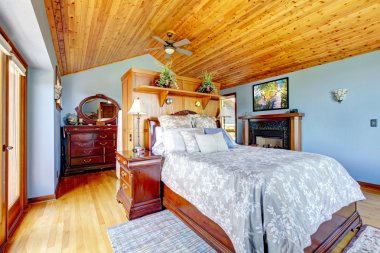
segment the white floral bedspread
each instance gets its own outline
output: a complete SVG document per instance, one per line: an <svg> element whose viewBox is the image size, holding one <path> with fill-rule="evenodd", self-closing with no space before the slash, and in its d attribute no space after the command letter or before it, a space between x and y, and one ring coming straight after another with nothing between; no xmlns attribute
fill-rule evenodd
<svg viewBox="0 0 380 253"><path fill-rule="evenodd" d="M225 152L206 154L198 153L174 152L166 155L162 171L162 180L169 188L189 201L205 215L221 226L228 235L233 243L236 252L264 252L264 246L270 252L303 252L303 249L311 244L310 236L316 231L321 223L330 219L332 214L352 202L365 199L358 185L338 162L332 158L317 154L240 146L238 148Z"/></svg>

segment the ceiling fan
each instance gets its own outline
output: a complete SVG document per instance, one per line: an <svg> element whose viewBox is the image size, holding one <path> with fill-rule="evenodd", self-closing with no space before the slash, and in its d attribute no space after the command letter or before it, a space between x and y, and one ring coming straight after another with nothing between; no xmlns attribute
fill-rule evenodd
<svg viewBox="0 0 380 253"><path fill-rule="evenodd" d="M161 47L151 48L145 49L146 52L151 51L158 50L163 48L166 54L165 59L169 59L172 54L176 51L183 54L190 56L192 55L192 52L181 48L178 47L180 47L192 43L187 39L183 39L177 42L174 41L170 38L175 34L172 32L167 32L167 37L169 38L168 40L164 40L156 36L152 36L152 38L153 38L165 46Z"/></svg>

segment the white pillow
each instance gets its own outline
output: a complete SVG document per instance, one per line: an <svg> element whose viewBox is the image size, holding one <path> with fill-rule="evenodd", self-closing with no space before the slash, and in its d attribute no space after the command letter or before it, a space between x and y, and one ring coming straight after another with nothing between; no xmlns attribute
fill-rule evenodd
<svg viewBox="0 0 380 253"><path fill-rule="evenodd" d="M163 142L162 138L163 132L162 127L158 126L156 126L154 131L155 135L155 142L152 148L153 150L153 148L158 146L162 144Z"/></svg>
<svg viewBox="0 0 380 253"><path fill-rule="evenodd" d="M223 134L224 133L221 132L214 134L203 135L195 134L195 137L198 144L199 148L202 153L211 153L216 152L227 151L229 150L226 142L224 139Z"/></svg>
<svg viewBox="0 0 380 253"><path fill-rule="evenodd" d="M166 153L170 152L179 151L186 151L186 148L185 143L181 134L181 131L199 131L199 129L193 128L178 128L174 129L167 129L163 131L163 136L162 134L163 139L163 143L165 147L165 151Z"/></svg>
<svg viewBox="0 0 380 253"><path fill-rule="evenodd" d="M180 132L183 138L187 152L192 153L196 152L200 152L200 151L199 147L195 138L195 134L200 134L200 135L204 134L204 133L202 129L198 129L198 131L182 131Z"/></svg>

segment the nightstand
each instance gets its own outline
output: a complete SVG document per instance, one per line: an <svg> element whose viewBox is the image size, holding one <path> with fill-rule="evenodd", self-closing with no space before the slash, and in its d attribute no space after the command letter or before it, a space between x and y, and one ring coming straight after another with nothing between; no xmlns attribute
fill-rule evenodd
<svg viewBox="0 0 380 253"><path fill-rule="evenodd" d="M161 156L154 155L148 151L143 154L138 156L131 151L117 151L116 156L117 160L120 164L120 187L117 193L117 201L123 204L126 211L127 218L130 220L149 214L162 210L161 191Z"/></svg>

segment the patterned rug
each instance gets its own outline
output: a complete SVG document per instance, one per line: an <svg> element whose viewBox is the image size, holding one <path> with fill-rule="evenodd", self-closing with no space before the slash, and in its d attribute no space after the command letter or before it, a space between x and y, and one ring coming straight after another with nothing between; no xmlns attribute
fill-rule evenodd
<svg viewBox="0 0 380 253"><path fill-rule="evenodd" d="M156 213L136 219L120 225L109 228L108 233L113 249L115 253L146 253L153 252L190 253L204 253L215 252L212 248L197 235L173 214L167 210Z"/></svg>
<svg viewBox="0 0 380 253"><path fill-rule="evenodd" d="M363 225L360 229L358 233L352 239L348 245L343 252L344 253L380 253L380 229L367 225Z"/></svg>

